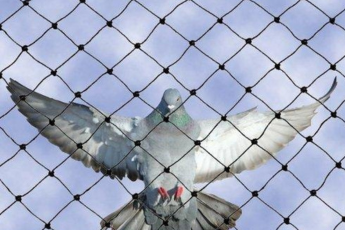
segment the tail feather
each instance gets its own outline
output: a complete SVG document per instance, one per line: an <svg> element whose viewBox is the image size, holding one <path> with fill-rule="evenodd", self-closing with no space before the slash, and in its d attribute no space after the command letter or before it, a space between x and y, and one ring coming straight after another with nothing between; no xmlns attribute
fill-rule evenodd
<svg viewBox="0 0 345 230"><path fill-rule="evenodd" d="M226 230L235 226L236 221L240 216L242 212L239 207L224 200L211 194L202 193L198 193L198 212L197 219L193 226L193 230L194 228L198 229L198 226L201 225L202 229L217 229Z"/></svg>
<svg viewBox="0 0 345 230"><path fill-rule="evenodd" d="M145 225L144 215L143 214L143 210L140 208L136 208L134 204L134 203L133 199L132 201L126 204L116 211L110 214L106 217L104 219L101 223L101 226L103 230L107 229L106 224L107 223L109 223L112 229L117 230L138 229L136 228L140 225ZM135 228L127 228L131 226L131 223L136 223ZM141 228L144 229L146 228Z"/></svg>
<svg viewBox="0 0 345 230"><path fill-rule="evenodd" d="M200 223L198 219L196 219L193 225L193 230L205 230L205 227L204 229L201 223Z"/></svg>
<svg viewBox="0 0 345 230"><path fill-rule="evenodd" d="M216 196L209 194L199 192L197 201L198 211L196 220L192 224L192 230L213 230L211 229L227 230L234 227L236 220L240 217L241 213L241 209L237 206L226 201ZM103 230L107 230L106 223L109 223L112 230L130 230L134 229L143 230L150 230L152 229L150 225L146 224L145 219L144 211L142 207L138 208L136 207L135 202L131 201L118 210L105 217L101 224Z"/></svg>
<svg viewBox="0 0 345 230"><path fill-rule="evenodd" d="M127 230L140 229L140 230L144 229L144 226L150 226L145 223L145 217L143 213L144 212L142 208L141 210L137 211L135 215L130 219L129 219L124 223L120 227L121 230Z"/></svg>
<svg viewBox="0 0 345 230"><path fill-rule="evenodd" d="M203 212L199 209L198 212L197 218L194 222L192 226L192 229L194 230L196 223L198 223L199 227L203 230L205 230L218 229L218 225L219 226L222 224L211 223L213 222L209 220L210 218L210 216L205 216Z"/></svg>
<svg viewBox="0 0 345 230"><path fill-rule="evenodd" d="M207 206L201 202L199 202L198 205L198 211L197 220L201 223L203 227L207 226L206 230L207 229L215 229L228 230L229 228L224 225L221 224L224 223L224 218L215 211Z"/></svg>
<svg viewBox="0 0 345 230"><path fill-rule="evenodd" d="M235 219L237 219L239 218L241 214L241 210L239 210L239 207L223 199L212 194L200 193L198 193L199 202L203 202L210 206L212 209L217 210L218 213L224 216L226 216L233 215L231 216Z"/></svg>

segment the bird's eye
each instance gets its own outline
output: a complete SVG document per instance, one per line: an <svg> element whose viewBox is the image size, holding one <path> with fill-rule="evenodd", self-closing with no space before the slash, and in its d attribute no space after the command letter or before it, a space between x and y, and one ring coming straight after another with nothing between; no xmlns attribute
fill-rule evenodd
<svg viewBox="0 0 345 230"><path fill-rule="evenodd" d="M176 101L179 101L180 99L180 97L178 97Z"/></svg>

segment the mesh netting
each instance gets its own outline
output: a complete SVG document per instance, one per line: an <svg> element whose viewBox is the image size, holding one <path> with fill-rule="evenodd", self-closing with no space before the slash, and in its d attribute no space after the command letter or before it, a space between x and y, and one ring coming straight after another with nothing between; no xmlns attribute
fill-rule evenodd
<svg viewBox="0 0 345 230"><path fill-rule="evenodd" d="M30 1L1 1L0 6L0 76L1 80L0 137L1 148L0 157L0 226L7 229L101 229L99 223L107 215L120 207L131 199L136 199L145 188L140 182L133 183L126 179L111 179L105 175L95 173L59 150L39 134L16 109L6 88L11 77L35 91L64 102L76 102L112 114L132 117L137 116L144 117L155 108L166 88L178 88L185 100L185 107L194 119L217 118L221 121L224 117L258 106L259 110L274 110L291 108L312 103L327 91L334 77L338 77L338 85L329 101L320 106L311 127L301 133L284 149L264 166L254 171L247 171L225 180L197 185L199 190L205 190L240 206L243 212L234 229L345 229L345 208L344 193L345 189L344 158L344 93L342 89L345 65L345 2L341 0L326 1L318 0L280 1L258 0L214 1L171 1L167 2L143 0L122 1L71 0L63 3L57 0L34 0Z"/></svg>

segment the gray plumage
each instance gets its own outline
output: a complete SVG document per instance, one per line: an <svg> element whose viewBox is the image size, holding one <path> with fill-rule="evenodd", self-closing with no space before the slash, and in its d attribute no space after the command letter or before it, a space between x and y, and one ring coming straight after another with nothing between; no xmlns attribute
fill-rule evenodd
<svg viewBox="0 0 345 230"><path fill-rule="evenodd" d="M191 228L194 230L202 230L217 229L226 230L235 226L235 221L240 217L242 212L239 207L213 195L201 192L198 193L196 219L191 222ZM127 229L127 225L130 223L136 222L138 227L134 229L148 230L152 228L147 224L144 219L144 213L142 207L138 208L135 206L133 201L132 201L119 208L116 212L112 213L103 219L105 220L101 222L102 229L106 230L105 223L111 223L112 229ZM169 227L165 229L171 228L176 230L181 229L188 229L186 228L182 228L171 223L169 223ZM224 220L228 220L227 224L224 223Z"/></svg>
<svg viewBox="0 0 345 230"><path fill-rule="evenodd" d="M254 169L272 157L300 132L309 126L318 106L326 101L336 86L336 79L327 94L316 102L310 105L295 109L281 111L279 119L274 117L277 112L259 112L254 109L232 116L227 117L227 121L213 120L193 120L185 110L180 93L175 89L166 90L159 105L145 118L130 118L113 115L109 116L94 108L75 103L64 103L34 92L11 79L7 87L20 112L26 116L28 121L34 126L52 143L60 147L62 151L70 154L73 159L80 161L87 167L91 167L97 172L121 179L126 176L133 181L139 179L144 182L146 188L135 201L131 201L122 208L106 217L101 223L104 230L108 222L113 229L127 230L132 229L162 230L175 229L197 230L206 229L227 229L235 226L235 222L241 216L241 211L238 207L215 196L201 192L197 192L197 198L191 196L195 183L208 182L229 177L244 170ZM251 143L252 139L257 139L257 146ZM224 172L224 167L228 167L229 172ZM200 140L201 146L194 144Z"/></svg>

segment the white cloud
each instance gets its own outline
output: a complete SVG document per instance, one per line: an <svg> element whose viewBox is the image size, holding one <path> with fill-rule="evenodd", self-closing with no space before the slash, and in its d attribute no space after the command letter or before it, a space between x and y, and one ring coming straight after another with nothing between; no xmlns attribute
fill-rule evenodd
<svg viewBox="0 0 345 230"><path fill-rule="evenodd" d="M284 215L289 215L309 193L297 180L286 172L275 177L258 196ZM15 158L0 168L0 179L17 194L23 194L49 173L21 151ZM289 163L289 169L305 183L308 188L316 188L321 185L327 173L334 165L327 155L315 146L309 145ZM22 201L47 222L65 204L73 198L60 183L49 177ZM114 68L114 73L134 91L142 88L162 72L162 67L137 50ZM274 64L249 45L226 64L227 70L246 87L255 84ZM225 113L240 97L245 91L224 71L219 71L197 94L221 113ZM113 112L133 96L114 76L106 75L82 95L87 101L106 112ZM118 182L105 178L81 198L83 202L103 217L130 200L130 196ZM217 20L189 1L167 17L167 23L189 39L196 39ZM198 87L219 66L192 48L181 60L170 69L180 82L190 88ZM163 65L168 65L182 54L188 43L165 25L161 25L141 48L149 53ZM275 109L282 109L300 92L279 70L273 70L252 91ZM116 63L134 48L124 37L114 30L107 28L84 48L109 67ZM308 85L319 74L330 65L305 47L295 55L282 63L282 68L298 86ZM74 91L82 90L107 69L84 53L76 56L59 70L58 73ZM52 30L28 50L31 54L51 68L55 68L78 49L57 31ZM293 52L300 43L282 26L274 23L252 43L277 62ZM158 18L154 17L136 3L132 3L126 12L112 23L134 42L142 42L158 22ZM310 199L290 220L300 229L333 229L341 218L316 199ZM195 44L219 62L223 62L245 43L218 26ZM2 27L23 45L35 40L50 24L43 21L30 10L26 9L7 22ZM238 222L238 229L276 229L284 220L257 199L243 207L243 215ZM70 159L56 170L56 174L74 194L81 193L101 177L78 162ZM8 81L10 77L33 89L50 71L24 53L13 66L3 72L3 77ZM52 222L54 229L98 229L100 218L75 202ZM82 20L91 12L83 5L84 10L77 11L75 16L61 23L61 27L79 43L83 43L99 29L103 22L97 15L89 16L88 20ZM342 149L344 123L334 119L327 122L313 140L338 161L344 156ZM308 43L333 62L344 56L341 38L345 32L329 25ZM32 156L51 170L65 159L66 155L42 137L38 137L26 148ZM0 119L0 126L20 144L31 140L37 133L17 110ZM241 206L252 196L234 177L211 185L207 190ZM26 228L30 222L30 228L42 228L44 224L36 220L18 203L0 216L0 225L12 230ZM344 215L342 194L335 191L343 187L344 174L339 169L327 179L320 191L320 197ZM258 190L282 167L274 159L255 171L241 173L238 177L250 190ZM185 99L189 93L168 74L163 74L140 95L153 106L157 104L165 88L174 87L180 89ZM39 86L37 91L65 102L73 100L73 94L59 78L50 77ZM52 20L57 20L79 1L63 5L57 1L44 7L32 0L31 6ZM0 71L12 61L20 51L0 30L0 48L1 54ZM126 1L114 3L90 1L86 2L110 19L125 7ZM332 70L314 83L307 91L318 98L327 91L336 73ZM196 99L192 99L186 103L187 109L196 118L216 118L216 114ZM231 19L228 23L245 34L260 28L264 16L259 14L256 22ZM0 131L0 163L14 155L19 148ZM151 109L137 99L117 113L129 116L145 116ZM278 161L285 163L291 159L306 141L298 136L287 148L277 155ZM344 99L343 78L338 77L339 85L326 105L334 111ZM263 110L267 108L255 98L247 95L231 113L239 112L257 105ZM312 135L329 115L327 110L320 107L311 128L304 131L303 135ZM176 6L180 1L169 2L160 8L155 3L140 1L162 17ZM229 2L213 3L199 2L219 16L233 7ZM1 115L13 106L2 79L0 86ZM0 183L1 202L0 212L15 199ZM333 4L325 5L318 0L314 3L332 14L343 6L340 0L333 0ZM284 7L271 1L255 1L274 13L281 12ZM316 28L308 26L302 28L299 23L292 19L288 26L306 34L312 33ZM140 191L142 185L124 180L124 184L133 192ZM300 106L314 101L305 96L298 99L292 107ZM235 10L240 14L247 15L246 7ZM10 7L4 7L5 15L14 10ZM343 107L339 111L340 116L344 116ZM287 225L281 229L290 229Z"/></svg>

